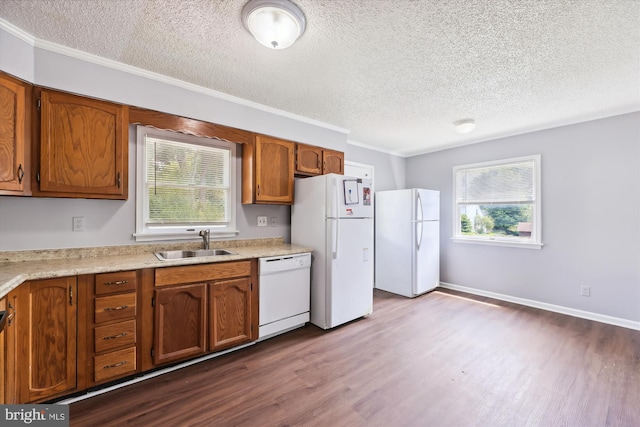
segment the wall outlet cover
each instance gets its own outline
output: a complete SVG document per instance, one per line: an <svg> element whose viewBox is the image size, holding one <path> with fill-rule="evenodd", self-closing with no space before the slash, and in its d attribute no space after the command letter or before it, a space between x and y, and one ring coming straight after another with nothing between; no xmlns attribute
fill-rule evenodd
<svg viewBox="0 0 640 427"><path fill-rule="evenodd" d="M257 226L260 227L266 227L267 225L267 216L258 216L257 219Z"/></svg>
<svg viewBox="0 0 640 427"><path fill-rule="evenodd" d="M72 228L73 231L85 231L85 217L73 217Z"/></svg>

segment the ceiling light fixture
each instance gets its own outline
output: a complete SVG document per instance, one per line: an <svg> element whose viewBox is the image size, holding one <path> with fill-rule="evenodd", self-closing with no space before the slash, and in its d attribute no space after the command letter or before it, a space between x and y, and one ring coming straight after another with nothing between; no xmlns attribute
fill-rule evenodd
<svg viewBox="0 0 640 427"><path fill-rule="evenodd" d="M244 7L242 11L243 22L248 31L255 37L258 42L267 47L275 49L284 49L290 46L304 33L306 26L306 22L305 17L301 10L294 4L287 0L250 0Z"/></svg>
<svg viewBox="0 0 640 427"><path fill-rule="evenodd" d="M465 119L454 122L453 124L456 132L460 134L466 134L474 130L476 125L475 126L475 121L472 119Z"/></svg>

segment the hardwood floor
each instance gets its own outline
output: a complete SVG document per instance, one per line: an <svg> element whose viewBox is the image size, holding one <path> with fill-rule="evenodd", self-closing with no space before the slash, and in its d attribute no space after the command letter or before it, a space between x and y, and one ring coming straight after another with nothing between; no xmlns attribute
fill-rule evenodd
<svg viewBox="0 0 640 427"><path fill-rule="evenodd" d="M70 405L71 426L464 426L640 426L640 332L448 290L438 290L412 300L375 290L373 315L327 332L310 325L250 347Z"/></svg>

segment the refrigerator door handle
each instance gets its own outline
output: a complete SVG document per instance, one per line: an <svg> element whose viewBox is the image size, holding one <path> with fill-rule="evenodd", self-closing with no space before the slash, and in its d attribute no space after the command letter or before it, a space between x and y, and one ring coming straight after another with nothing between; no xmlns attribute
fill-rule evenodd
<svg viewBox="0 0 640 427"><path fill-rule="evenodd" d="M422 200L419 192L417 192L417 207L419 207L420 209L420 217L416 219L419 221L423 221L424 219L424 214ZM416 215L417 213L417 208L416 209Z"/></svg>
<svg viewBox="0 0 640 427"><path fill-rule="evenodd" d="M331 215L335 218L339 217L338 216L340 202L339 199L339 195L338 188L337 179L334 179L332 184L332 188L334 197L334 203L332 209Z"/></svg>
<svg viewBox="0 0 640 427"><path fill-rule="evenodd" d="M333 259L337 259L338 255L338 247L339 231L339 227L340 221L337 219L331 221L332 225L332 257Z"/></svg>
<svg viewBox="0 0 640 427"><path fill-rule="evenodd" d="M423 229L424 213L422 204L422 200L419 192L416 192L417 195L416 200L416 216L418 216L418 207L420 211L420 214L418 218L416 218L416 247L419 252L421 245L423 237ZM417 231L418 223L420 227L419 239Z"/></svg>

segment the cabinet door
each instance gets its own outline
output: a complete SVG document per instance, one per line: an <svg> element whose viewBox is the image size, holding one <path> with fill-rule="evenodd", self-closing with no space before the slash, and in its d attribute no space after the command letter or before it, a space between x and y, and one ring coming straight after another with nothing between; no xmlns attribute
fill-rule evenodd
<svg viewBox="0 0 640 427"><path fill-rule="evenodd" d="M240 278L242 279L226 280L220 281L209 284L210 315L209 324L209 351L215 351L252 341L252 323L251 313L252 301L251 282L250 278Z"/></svg>
<svg viewBox="0 0 640 427"><path fill-rule="evenodd" d="M29 155L29 122L28 117L29 111L26 106L26 101L30 95L30 85L0 73L0 194L21 195L26 195L30 194L28 163Z"/></svg>
<svg viewBox="0 0 640 427"><path fill-rule="evenodd" d="M16 316L19 316L18 355L16 362L20 383L20 403L40 401L63 394L76 388L76 377L77 337L76 333L77 315L77 281L75 277L69 277L30 282L22 285L24 292L19 296L20 300L19 307L16 307ZM20 354L23 350L27 354Z"/></svg>
<svg viewBox="0 0 640 427"><path fill-rule="evenodd" d="M340 174L344 174L344 153L339 151L327 150L323 150L323 174L333 173Z"/></svg>
<svg viewBox="0 0 640 427"><path fill-rule="evenodd" d="M321 148L304 144L296 144L296 174L300 175L309 176L318 175L322 174L323 166L323 151Z"/></svg>
<svg viewBox="0 0 640 427"><path fill-rule="evenodd" d="M180 360L206 353L206 283L158 289L155 292L155 319L153 356L155 365Z"/></svg>
<svg viewBox="0 0 640 427"><path fill-rule="evenodd" d="M39 191L48 196L127 199L128 143L128 126L127 107L60 92L41 90L40 159Z"/></svg>
<svg viewBox="0 0 640 427"><path fill-rule="evenodd" d="M4 330L0 336L4 336L3 344L5 349L3 354L4 358L4 365L0 363L0 367L6 366L2 375L4 375L3 387L3 397L0 403L9 404L15 404L20 403L19 388L19 384L20 372L18 372L17 357L17 323L16 308L18 299L19 289L15 289L7 295L4 301L4 308L1 309L7 311L7 317Z"/></svg>
<svg viewBox="0 0 640 427"><path fill-rule="evenodd" d="M256 173L256 192L255 199L257 203L293 204L294 178L294 143L265 136L259 135L256 138L256 163L255 167Z"/></svg>

